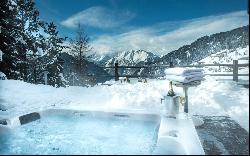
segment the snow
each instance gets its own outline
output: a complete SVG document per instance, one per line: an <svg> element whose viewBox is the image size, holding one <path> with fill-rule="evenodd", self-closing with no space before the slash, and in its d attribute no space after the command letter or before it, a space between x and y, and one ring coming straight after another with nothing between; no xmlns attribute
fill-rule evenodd
<svg viewBox="0 0 250 156"><path fill-rule="evenodd" d="M17 5L15 1L14 0L10 0L11 5L16 6Z"/></svg>
<svg viewBox="0 0 250 156"><path fill-rule="evenodd" d="M18 40L16 41L18 41L23 44L27 44L26 43L23 39L24 38L20 37L16 39Z"/></svg>
<svg viewBox="0 0 250 156"><path fill-rule="evenodd" d="M104 85L99 84L93 87L80 87L72 86L65 88L53 88L55 87L39 84L30 84L22 81L14 80L0 80L0 101L3 106L6 107L7 111L0 111L0 118L11 118L31 112L43 110L51 108L57 108L83 110L96 110L119 111L160 113L164 110L164 106L161 102L161 98L167 94L168 90L168 80L162 80L150 79L145 83L138 82L135 80L131 80L131 83L120 83L120 81L109 81ZM224 79L216 80L217 77L206 76L201 85L189 89L189 111L190 115L226 116L229 116L240 124L244 128L249 132L249 103L248 99L249 95L249 90L236 82ZM174 90L177 94L182 95L182 88L174 87Z"/></svg>
<svg viewBox="0 0 250 156"><path fill-rule="evenodd" d="M39 55L42 56L44 55L43 49L38 47L37 50Z"/></svg>
<svg viewBox="0 0 250 156"><path fill-rule="evenodd" d="M194 68L187 68L175 67L173 68L168 68L165 70L165 74L168 75L178 75L183 76L188 75L186 76L191 75L202 74L203 70L204 69Z"/></svg>
<svg viewBox="0 0 250 156"><path fill-rule="evenodd" d="M230 50L226 49L211 55L199 61L200 63L209 64L233 64L233 60L238 60L238 64L249 64L249 46L248 46L244 48L238 48L235 50ZM222 66L224 67L220 67L216 66L218 67L207 67L203 68L206 74L207 73L216 72L216 74L222 73L225 74L232 74L232 67ZM248 73L249 67L240 67L239 70L239 74L246 73Z"/></svg>
<svg viewBox="0 0 250 156"><path fill-rule="evenodd" d="M180 64L181 60L177 58L178 59L174 59L176 60L178 65Z"/></svg>
<svg viewBox="0 0 250 156"><path fill-rule="evenodd" d="M4 60L2 59L3 53L0 49L0 61Z"/></svg>
<svg viewBox="0 0 250 156"><path fill-rule="evenodd" d="M59 73L59 75L60 79L64 82L70 82L68 81L64 78L63 73Z"/></svg>
<svg viewBox="0 0 250 156"><path fill-rule="evenodd" d="M2 72L0 72L0 80L6 80L7 78L7 76Z"/></svg>
<svg viewBox="0 0 250 156"><path fill-rule="evenodd" d="M189 51L187 51L186 54L187 54L187 58L189 58L191 55Z"/></svg>
<svg viewBox="0 0 250 156"><path fill-rule="evenodd" d="M206 64L216 63L225 64L230 64L234 61L232 60L240 60L240 59L245 57L249 57L249 46L248 46L244 48L238 48L235 50L231 51L227 49L225 50L223 50L214 54L210 55L210 56L205 58L200 61L200 62L204 62ZM245 62L241 61L241 63L247 63L249 62Z"/></svg>
<svg viewBox="0 0 250 156"><path fill-rule="evenodd" d="M192 93L198 95L190 99L191 105L199 102L203 107L194 107L190 106L194 114L212 115L216 114L219 116L222 110L229 116L240 124L244 128L249 132L249 103L248 99L249 95L249 90L241 85L249 85L249 76L239 76L239 82L237 83L232 81L232 77L217 76L215 77L206 77L207 80L194 90L195 89L189 89ZM221 64L232 64L234 60L238 60L238 64L249 64L249 46L243 48L238 48L234 50L228 50L228 49L220 51L199 61L200 62L206 64L212 64L216 63ZM228 74L232 74L232 67L203 67L205 73ZM249 74L249 67L239 67L238 74ZM204 109L211 109L211 107L214 107L215 112L204 111Z"/></svg>
<svg viewBox="0 0 250 156"><path fill-rule="evenodd" d="M158 58L158 56L153 54L154 53L147 52L143 50L139 50L135 51L136 50L133 50L129 51L124 51L117 54L118 55L112 58L107 61L106 66L111 65L109 64L114 64L114 62L119 62L119 64L126 65L135 65L141 62L151 62L153 60Z"/></svg>
<svg viewBox="0 0 250 156"><path fill-rule="evenodd" d="M249 100L248 102L249 94L249 89L243 87L237 83L231 80L228 81L227 79L216 80L217 77L211 77L207 76L205 81L197 88L190 88L189 90L192 95L190 95L190 112L195 115L221 116L225 115L229 116L237 122L244 128L249 132ZM249 80L248 83L249 85Z"/></svg>
<svg viewBox="0 0 250 156"><path fill-rule="evenodd" d="M11 6L9 6L9 10L13 11L11 10L15 9Z"/></svg>

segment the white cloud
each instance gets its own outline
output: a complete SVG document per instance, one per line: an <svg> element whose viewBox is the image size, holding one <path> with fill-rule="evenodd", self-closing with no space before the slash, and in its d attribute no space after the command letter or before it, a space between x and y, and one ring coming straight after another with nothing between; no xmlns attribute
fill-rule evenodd
<svg viewBox="0 0 250 156"><path fill-rule="evenodd" d="M79 22L84 25L88 25L89 26L103 29L117 27L123 24L124 24L135 17L135 14L131 12L127 11L119 11L119 12L112 10L106 9L108 8L102 7L97 6L95 7L91 7L76 14L61 22L62 25L69 28L75 28Z"/></svg>
<svg viewBox="0 0 250 156"><path fill-rule="evenodd" d="M248 25L249 21L247 11L239 11L237 12L229 13L224 15L210 16L183 21L173 22L165 22L154 25L149 27L139 28L130 31L115 35L102 35L92 42L95 52L102 54L106 54L120 51L124 50L139 49L143 49L155 53L159 55L166 54L171 51L175 50L184 45L191 43L200 37L220 32L228 31L241 26Z"/></svg>

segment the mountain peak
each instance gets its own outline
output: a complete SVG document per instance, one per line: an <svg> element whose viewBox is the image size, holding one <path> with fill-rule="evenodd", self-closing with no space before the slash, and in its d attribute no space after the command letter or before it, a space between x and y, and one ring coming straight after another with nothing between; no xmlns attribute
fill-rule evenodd
<svg viewBox="0 0 250 156"><path fill-rule="evenodd" d="M159 59L160 58L156 55L150 52L148 52L144 50L131 50L127 51L124 51L117 53L118 54L107 62L106 66L114 64L116 62L117 62L122 65L135 65L140 64L153 62Z"/></svg>

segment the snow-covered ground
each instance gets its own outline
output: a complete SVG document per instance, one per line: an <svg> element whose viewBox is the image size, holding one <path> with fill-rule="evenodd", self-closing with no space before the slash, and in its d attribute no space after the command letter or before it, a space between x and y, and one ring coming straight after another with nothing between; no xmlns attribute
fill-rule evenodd
<svg viewBox="0 0 250 156"><path fill-rule="evenodd" d="M118 111L141 112L160 113L165 109L160 99L167 94L168 88L168 80L150 80L145 83L139 82L125 83L110 81L105 83L113 85L102 85L100 84L93 87L79 87L73 86L65 88L55 88L51 86L31 84L15 80L0 80L0 106L5 107L8 111L0 111L0 118L6 118L18 116L30 112L42 110L50 108L61 108L83 110L97 110ZM189 113L192 115L200 115L219 116L224 115L232 117L236 121L249 132L249 89L231 80L219 79L216 77L205 76L206 80L202 82L202 84L197 87L191 88L189 90ZM174 91L179 94L182 94L182 89L174 86ZM250 83L247 79L246 83Z"/></svg>

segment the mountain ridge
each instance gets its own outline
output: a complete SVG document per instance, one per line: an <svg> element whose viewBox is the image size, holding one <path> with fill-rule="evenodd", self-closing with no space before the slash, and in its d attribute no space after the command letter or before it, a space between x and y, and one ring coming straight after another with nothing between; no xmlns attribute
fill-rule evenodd
<svg viewBox="0 0 250 156"><path fill-rule="evenodd" d="M190 44L182 46L176 50L172 51L161 57L156 55L151 52L148 52L144 50L137 50L123 51L112 57L102 57L104 58L101 63L95 62L96 64L107 67L109 66L113 66L116 61L120 65L130 66L151 65L156 65L169 64L171 60L174 65L188 65L196 63L205 58L220 51L227 50L230 52L234 51L238 48L246 48L249 44L249 25L245 25L247 26L240 27L229 31L216 33L208 36L208 35L199 38ZM165 70L158 68L152 68L148 69L122 69L118 72L121 74L126 74L133 75L137 74L144 75L152 75L163 74ZM114 75L114 69L105 69L110 74Z"/></svg>

